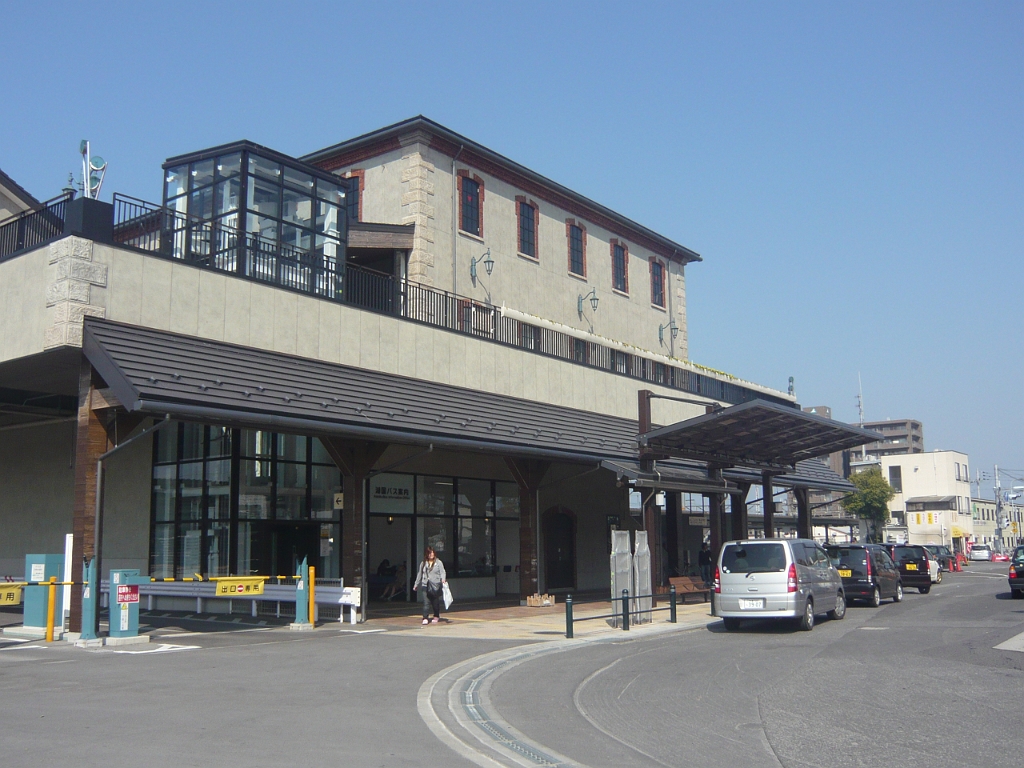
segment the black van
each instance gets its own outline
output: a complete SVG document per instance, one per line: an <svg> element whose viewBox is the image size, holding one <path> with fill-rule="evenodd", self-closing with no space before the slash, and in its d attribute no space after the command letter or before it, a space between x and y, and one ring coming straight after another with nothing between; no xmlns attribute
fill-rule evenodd
<svg viewBox="0 0 1024 768"><path fill-rule="evenodd" d="M907 588L916 587L921 594L929 593L932 583L930 572L931 555L924 546L907 544L885 544L884 546L899 569L901 580Z"/></svg>
<svg viewBox="0 0 1024 768"><path fill-rule="evenodd" d="M899 571L886 551L882 546L870 544L851 544L847 545L830 545L825 547L827 554L840 575L848 601L860 600L867 601L872 607L878 607L884 598L892 598L894 602L900 602L903 597L902 581Z"/></svg>

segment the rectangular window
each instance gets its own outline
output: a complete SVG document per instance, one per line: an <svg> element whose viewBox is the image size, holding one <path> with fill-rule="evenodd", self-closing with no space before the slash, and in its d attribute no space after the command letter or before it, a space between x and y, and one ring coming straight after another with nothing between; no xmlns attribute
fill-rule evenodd
<svg viewBox="0 0 1024 768"><path fill-rule="evenodd" d="M888 471L889 477L889 483L890 485L896 493L902 493L902 485L901 466L890 466Z"/></svg>
<svg viewBox="0 0 1024 768"><path fill-rule="evenodd" d="M533 258L537 258L536 228L537 224L537 213L534 207L527 202L519 201L518 206L519 222L519 252Z"/></svg>
<svg viewBox="0 0 1024 768"><path fill-rule="evenodd" d="M573 351L574 361L576 362L585 364L589 362L589 351L587 343L580 339L573 339Z"/></svg>
<svg viewBox="0 0 1024 768"><path fill-rule="evenodd" d="M613 288L623 293L628 293L628 253L625 247L618 243L612 243L612 254Z"/></svg>
<svg viewBox="0 0 1024 768"><path fill-rule="evenodd" d="M655 306L665 307L665 292L664 265L660 262L656 260L651 260L651 301Z"/></svg>
<svg viewBox="0 0 1024 768"><path fill-rule="evenodd" d="M584 230L579 226L572 224L569 227L569 271L574 274L585 278Z"/></svg>
<svg viewBox="0 0 1024 768"><path fill-rule="evenodd" d="M467 177L461 177L461 215L460 230L474 235L481 236L480 219L480 187L479 183Z"/></svg>
<svg viewBox="0 0 1024 768"><path fill-rule="evenodd" d="M961 480L960 464L959 463L955 463L955 478L957 481Z"/></svg>

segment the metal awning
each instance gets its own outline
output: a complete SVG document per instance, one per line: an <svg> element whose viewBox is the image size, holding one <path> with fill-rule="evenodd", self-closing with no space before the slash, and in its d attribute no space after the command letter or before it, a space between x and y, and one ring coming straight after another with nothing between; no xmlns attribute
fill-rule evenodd
<svg viewBox="0 0 1024 768"><path fill-rule="evenodd" d="M661 490L700 493L726 492L736 489L741 485L758 485L761 481L760 472L750 469L734 467L723 471L723 481L719 482L709 478L706 465L696 462L687 462L683 460L655 461L652 470L645 470L639 460L609 459L601 462L602 467L616 473L620 479L626 480L636 487L649 487ZM773 485L784 488L800 488L847 493L855 489L854 485L837 474L823 460L811 459L799 462L793 471L772 477Z"/></svg>
<svg viewBox="0 0 1024 768"><path fill-rule="evenodd" d="M84 323L83 352L126 410L234 426L320 435L495 452L511 456L529 456L598 464L603 458L636 458L637 421L492 393L194 337L89 317Z"/></svg>
<svg viewBox="0 0 1024 768"><path fill-rule="evenodd" d="M756 400L723 409L650 431L640 436L639 444L652 454L703 461L722 466L735 466L767 470L794 471L798 462L884 439L878 433L852 426L790 407L764 401Z"/></svg>

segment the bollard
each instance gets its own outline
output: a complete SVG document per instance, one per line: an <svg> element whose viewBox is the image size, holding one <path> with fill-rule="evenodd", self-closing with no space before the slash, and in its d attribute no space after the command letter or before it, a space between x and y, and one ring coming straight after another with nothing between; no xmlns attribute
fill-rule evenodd
<svg viewBox="0 0 1024 768"><path fill-rule="evenodd" d="M98 625L97 617L100 587L97 577L96 561L93 557L83 569L82 618L80 641L99 642L97 633Z"/></svg>
<svg viewBox="0 0 1024 768"><path fill-rule="evenodd" d="M309 607L309 595L308 582L309 570L306 557L298 566L298 572L296 575L296 595L295 620L290 627L296 629L311 629L308 619Z"/></svg>
<svg viewBox="0 0 1024 768"><path fill-rule="evenodd" d="M571 594L568 594L565 603L566 627L566 635L567 639L571 639L574 637L573 632L573 603Z"/></svg>
<svg viewBox="0 0 1024 768"><path fill-rule="evenodd" d="M669 619L670 623L677 623L677 595L676 588L673 584L670 588L670 610Z"/></svg>
<svg viewBox="0 0 1024 768"><path fill-rule="evenodd" d="M624 631L628 631L630 618L628 589L623 589L622 594L622 623Z"/></svg>
<svg viewBox="0 0 1024 768"><path fill-rule="evenodd" d="M308 598L309 603L308 607L309 623L314 626L316 622L315 617L315 566L310 566L308 570L309 589Z"/></svg>
<svg viewBox="0 0 1024 768"><path fill-rule="evenodd" d="M54 620L56 597L56 582L57 580L55 576L51 576L49 580L46 633L46 642L52 642L54 633Z"/></svg>

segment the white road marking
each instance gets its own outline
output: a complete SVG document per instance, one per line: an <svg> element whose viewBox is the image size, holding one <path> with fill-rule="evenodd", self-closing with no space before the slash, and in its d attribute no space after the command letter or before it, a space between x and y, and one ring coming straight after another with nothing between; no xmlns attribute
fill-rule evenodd
<svg viewBox="0 0 1024 768"><path fill-rule="evenodd" d="M28 649L46 649L48 646L40 645L19 645L6 648L0 648L0 651L8 651Z"/></svg>
<svg viewBox="0 0 1024 768"><path fill-rule="evenodd" d="M993 647L994 649L1011 651L1024 652L1024 633L1021 633Z"/></svg>
<svg viewBox="0 0 1024 768"><path fill-rule="evenodd" d="M886 627L865 626L859 628L865 631L873 631L886 630L890 628Z"/></svg>
<svg viewBox="0 0 1024 768"><path fill-rule="evenodd" d="M246 632L256 632L269 631L271 627L255 627L255 628L236 630L228 630L219 632L214 631L170 633L157 636L156 634L152 636L162 639L174 639L186 637L201 636L214 636L228 634L234 634Z"/></svg>
<svg viewBox="0 0 1024 768"><path fill-rule="evenodd" d="M338 633L357 634L364 634L379 633L386 632L386 629L369 629L363 630L341 629Z"/></svg>
<svg viewBox="0 0 1024 768"><path fill-rule="evenodd" d="M182 651L195 649L199 649L201 646L187 645L180 646L169 644L162 644L156 648L150 648L143 650L122 650L114 651L114 653L135 655Z"/></svg>

